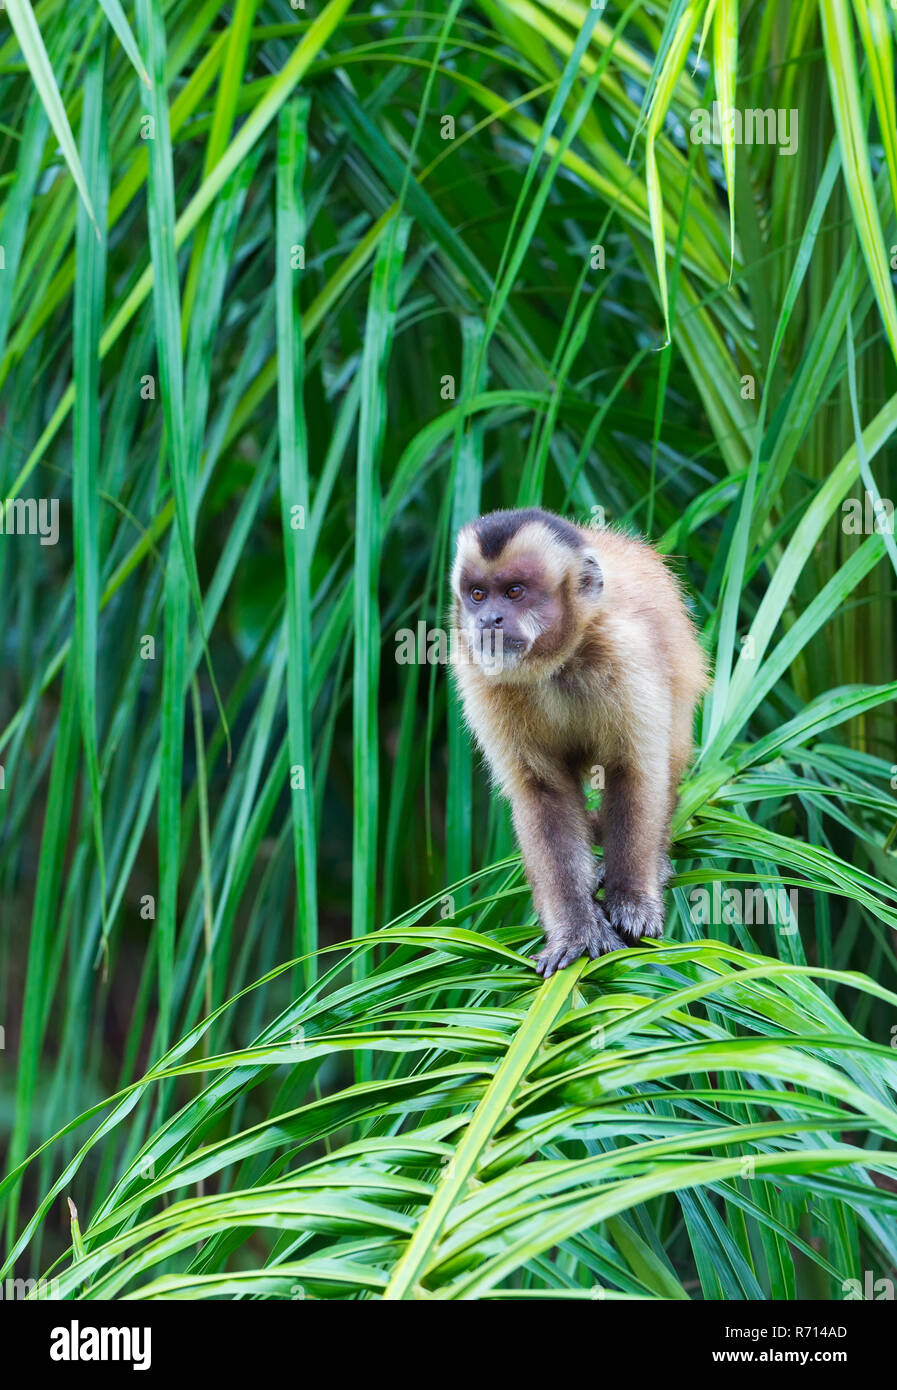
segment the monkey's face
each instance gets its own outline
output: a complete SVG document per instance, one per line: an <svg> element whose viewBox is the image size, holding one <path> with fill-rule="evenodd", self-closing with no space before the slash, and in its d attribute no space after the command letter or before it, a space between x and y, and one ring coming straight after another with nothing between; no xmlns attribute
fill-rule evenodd
<svg viewBox="0 0 897 1390"><path fill-rule="evenodd" d="M600 600L603 583L597 556L585 543L581 532L561 519L533 509L491 513L464 527L459 534L451 581L455 600L455 622L465 636L472 660L492 678L526 682L548 677L570 656L582 631L584 610Z"/></svg>
<svg viewBox="0 0 897 1390"><path fill-rule="evenodd" d="M461 625L467 636L472 658L485 669L493 673L518 668L536 648L546 633L556 632L563 617L562 597L554 590L536 555L520 555L509 565L475 564L467 567L460 578L459 593Z"/></svg>

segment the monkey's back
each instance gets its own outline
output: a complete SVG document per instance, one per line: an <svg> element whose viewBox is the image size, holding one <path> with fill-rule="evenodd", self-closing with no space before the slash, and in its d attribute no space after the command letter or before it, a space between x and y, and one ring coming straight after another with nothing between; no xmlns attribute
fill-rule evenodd
<svg viewBox="0 0 897 1390"><path fill-rule="evenodd" d="M677 698L693 705L708 686L708 663L677 576L666 559L644 539L610 527L597 530L580 527L584 542L597 552L606 583L601 598L607 602L596 615L600 626L602 615L623 614L627 621L644 627L650 645ZM625 660L625 651L617 654Z"/></svg>

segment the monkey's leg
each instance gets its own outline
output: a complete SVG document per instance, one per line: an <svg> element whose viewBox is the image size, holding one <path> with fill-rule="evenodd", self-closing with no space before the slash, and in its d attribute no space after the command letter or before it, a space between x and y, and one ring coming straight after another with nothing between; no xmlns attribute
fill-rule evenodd
<svg viewBox="0 0 897 1390"><path fill-rule="evenodd" d="M561 772L551 785L529 781L518 787L512 798L513 820L535 904L546 938L546 946L536 959L536 970L546 978L586 953L594 958L625 945L609 924L603 909L594 896L597 886L596 862L591 850L583 791L572 776Z"/></svg>
<svg viewBox="0 0 897 1390"><path fill-rule="evenodd" d="M666 854L670 811L669 789L665 779L661 784L641 770L620 769L610 778L604 794L605 824L605 908L611 924L627 943L634 943L643 937L660 937L663 931L664 913L662 890L669 873L669 861Z"/></svg>

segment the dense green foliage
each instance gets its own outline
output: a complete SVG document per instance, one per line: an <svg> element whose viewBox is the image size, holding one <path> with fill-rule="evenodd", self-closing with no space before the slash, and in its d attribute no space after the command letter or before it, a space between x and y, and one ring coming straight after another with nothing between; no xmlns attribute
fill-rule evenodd
<svg viewBox="0 0 897 1390"><path fill-rule="evenodd" d="M55 1277L64 1296L842 1298L846 1281L897 1269L897 866L894 855L894 538L884 528L855 533L843 504L897 495L896 139L892 12L882 0L671 0L594 10L580 0L456 0L446 8L282 1L103 0L95 7L8 0L0 46L0 499L56 499L59 544L1 535L0 840L0 1133L8 1143L3 1274ZM715 669L676 818L666 942L575 965L542 985L526 960L538 932L504 808L489 795L441 664L397 662L398 634L443 622L452 532L481 508L539 502L576 519L632 526L675 557ZM713 104L788 114L796 148L688 138Z"/></svg>

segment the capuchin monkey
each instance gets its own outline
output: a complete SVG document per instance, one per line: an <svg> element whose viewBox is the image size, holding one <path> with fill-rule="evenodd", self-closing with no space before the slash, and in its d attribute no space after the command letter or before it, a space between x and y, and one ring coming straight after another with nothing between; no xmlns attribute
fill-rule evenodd
<svg viewBox="0 0 897 1390"><path fill-rule="evenodd" d="M584 528L539 509L495 511L465 526L459 533L452 575L453 619L472 657L453 666L467 721L491 767L495 783L511 801L513 823L547 945L533 961L544 978L586 954L593 958L663 932L663 888L670 871L667 848L678 783L691 757L693 711L707 683L707 662L675 579L659 555L645 542L612 530ZM582 782L604 769L604 792L599 813L588 813ZM592 843L604 843L603 865L593 855ZM595 896L603 884L603 905Z"/></svg>

